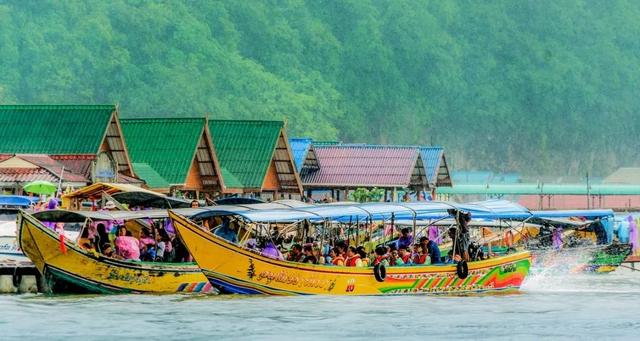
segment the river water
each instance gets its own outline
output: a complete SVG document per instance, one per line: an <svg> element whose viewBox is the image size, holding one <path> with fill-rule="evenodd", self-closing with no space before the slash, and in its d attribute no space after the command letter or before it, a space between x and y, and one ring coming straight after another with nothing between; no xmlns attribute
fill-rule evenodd
<svg viewBox="0 0 640 341"><path fill-rule="evenodd" d="M365 297L292 297L152 295L71 296L23 295L0 295L0 339L36 338L52 340L125 339L151 340L196 339L306 340L346 338L353 339L442 339L451 337L469 339L532 339L536 338L571 339L640 339L640 273L614 273L601 275L590 274L547 275L534 273L527 281L519 294L490 296L452 297L411 296Z"/></svg>

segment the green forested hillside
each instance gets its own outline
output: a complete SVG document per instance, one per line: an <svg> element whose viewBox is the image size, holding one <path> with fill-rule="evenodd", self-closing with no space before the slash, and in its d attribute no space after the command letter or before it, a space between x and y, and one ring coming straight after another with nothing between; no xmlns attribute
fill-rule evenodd
<svg viewBox="0 0 640 341"><path fill-rule="evenodd" d="M520 171L526 174L605 174L616 166L640 164L640 38L640 2L604 0L522 1L315 0L251 1L0 1L0 103L120 103L123 115L210 115L217 118L287 118L290 135L358 142L417 144L437 144L445 146L456 168L488 168L498 171Z"/></svg>

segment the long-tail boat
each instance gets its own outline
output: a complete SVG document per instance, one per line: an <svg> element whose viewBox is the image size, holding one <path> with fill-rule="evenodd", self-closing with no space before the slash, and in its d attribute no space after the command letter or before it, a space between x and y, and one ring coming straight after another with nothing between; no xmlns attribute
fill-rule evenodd
<svg viewBox="0 0 640 341"><path fill-rule="evenodd" d="M128 228L138 220L150 218L160 219L166 216L166 211L154 211L132 212L124 211L102 212L53 210L39 212L34 214L23 211L18 212L17 223L19 227L18 241L22 250L35 265L38 270L47 279L50 288L62 288L75 292L79 291L95 293L164 293L187 292L210 292L215 291L195 263L175 263L128 261L111 258L91 250L85 250L73 240L65 238L42 222L82 223L91 222L124 220Z"/></svg>
<svg viewBox="0 0 640 341"><path fill-rule="evenodd" d="M340 295L436 294L469 294L491 292L509 292L518 290L529 272L531 258L527 251L484 260L454 264L382 267L352 267L305 264L275 259L230 242L202 229L195 221L197 217L188 218L174 210L170 210L169 215L179 236L211 284L225 293L283 295L305 295L309 294ZM451 204L404 203L406 204L336 205L325 207L309 207L293 209L250 211L219 210L211 214L233 216L247 223L303 220L307 221L322 220L326 222L347 219L353 221L355 215L361 215L362 219L379 220L385 215L391 219L412 216L415 220L421 214L433 214L434 210L450 209Z"/></svg>

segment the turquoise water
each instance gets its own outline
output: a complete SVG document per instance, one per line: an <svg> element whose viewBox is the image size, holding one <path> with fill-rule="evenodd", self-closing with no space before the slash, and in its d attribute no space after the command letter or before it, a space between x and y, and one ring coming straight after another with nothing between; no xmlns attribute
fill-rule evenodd
<svg viewBox="0 0 640 341"><path fill-rule="evenodd" d="M196 296L177 295L159 296L135 295L89 296L1 295L0 300L0 339L18 338L58 340L119 339L172 340L197 339L306 340L347 338L372 340L389 339L442 339L446 338L481 339L530 339L543 337L557 339L640 339L640 272L623 274L546 276L536 274L526 281L521 294L498 296L458 297L399 296L387 297L282 297Z"/></svg>

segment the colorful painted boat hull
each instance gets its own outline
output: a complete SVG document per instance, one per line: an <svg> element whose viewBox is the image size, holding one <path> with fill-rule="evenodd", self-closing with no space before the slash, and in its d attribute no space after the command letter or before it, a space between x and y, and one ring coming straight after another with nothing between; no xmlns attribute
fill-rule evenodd
<svg viewBox="0 0 640 341"><path fill-rule="evenodd" d="M188 292L211 292L215 291L197 266L191 263L153 263L121 261L98 255L81 249L74 243L65 241L66 253L62 252L58 234L47 228L35 218L26 212L21 212L18 216L18 223L20 227L18 241L22 250L34 264L40 273L46 277L50 282L67 284L74 288L93 293L165 293Z"/></svg>
<svg viewBox="0 0 640 341"><path fill-rule="evenodd" d="M533 255L533 268L548 271L572 273L594 273L603 274L613 272L624 262L626 257L631 253L631 246L627 244L610 244L612 245L600 246L569 247L559 250L537 250L531 251Z"/></svg>
<svg viewBox="0 0 640 341"><path fill-rule="evenodd" d="M514 291L518 289L528 274L530 263L530 254L525 252L484 261L469 263L469 276L465 279L458 278L454 265L393 267L388 267L385 281L380 282L375 279L372 268L335 267L331 266L304 264L274 260L244 249L204 231L187 219L170 211L170 216L180 237L210 282L223 292L243 294L294 295L320 294L329 295L373 295L396 294L467 294L498 291Z"/></svg>

